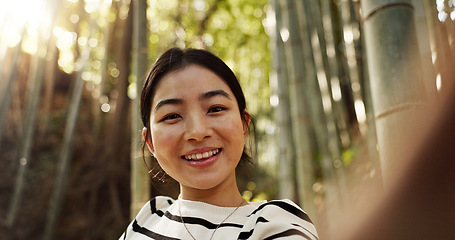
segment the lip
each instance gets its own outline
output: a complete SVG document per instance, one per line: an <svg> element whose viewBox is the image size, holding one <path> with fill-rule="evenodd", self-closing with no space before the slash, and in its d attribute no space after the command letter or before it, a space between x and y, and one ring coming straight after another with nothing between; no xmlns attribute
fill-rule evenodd
<svg viewBox="0 0 455 240"><path fill-rule="evenodd" d="M187 164L193 167L199 167L197 168L207 167L215 163L218 159L222 151L222 148L204 147L206 148L201 148L192 150L183 155L182 158ZM198 160L186 160L184 156L188 155L197 154L201 154L210 151L214 151L216 150L219 149L219 151L217 154L204 159Z"/></svg>

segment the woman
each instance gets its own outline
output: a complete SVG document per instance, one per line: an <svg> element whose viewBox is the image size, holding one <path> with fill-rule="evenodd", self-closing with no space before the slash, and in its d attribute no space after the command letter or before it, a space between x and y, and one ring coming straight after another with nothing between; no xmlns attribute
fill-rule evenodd
<svg viewBox="0 0 455 240"><path fill-rule="evenodd" d="M317 239L316 230L307 215L295 204L288 200L265 202L246 202L242 197L237 187L235 169L240 161L249 161L244 146L251 117L246 110L245 98L235 75L223 61L205 50L188 49L184 50L172 48L158 58L147 78L142 91L141 102L141 113L144 126L143 135L146 144L164 172L176 180L180 186L180 197L176 200L166 197L157 197L146 204L119 239L272 239L284 237L288 239Z"/></svg>

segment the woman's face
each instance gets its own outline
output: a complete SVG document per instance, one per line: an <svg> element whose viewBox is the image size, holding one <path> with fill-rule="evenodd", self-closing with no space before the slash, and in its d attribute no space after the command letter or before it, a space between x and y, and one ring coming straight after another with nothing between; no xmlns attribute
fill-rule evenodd
<svg viewBox="0 0 455 240"><path fill-rule="evenodd" d="M213 72L199 65L190 65L164 76L157 85L152 102L151 116L150 121L151 140L147 142L150 149L157 159L164 171L180 183L181 187L202 190L214 189L221 184L235 182L235 169L241 157L247 132L247 124L243 124L239 111L237 102L234 95L226 83Z"/></svg>

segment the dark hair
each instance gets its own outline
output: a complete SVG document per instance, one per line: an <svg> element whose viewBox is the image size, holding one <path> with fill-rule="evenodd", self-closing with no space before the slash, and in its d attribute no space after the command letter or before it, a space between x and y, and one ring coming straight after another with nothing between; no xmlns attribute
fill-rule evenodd
<svg viewBox="0 0 455 240"><path fill-rule="evenodd" d="M194 64L207 68L219 76L229 87L233 93L238 104L239 111L242 121L246 124L251 117L246 110L246 103L244 95L240 85L235 75L227 65L219 58L206 50L196 49L189 49L171 48L161 55L156 61L145 80L141 95L140 107L141 111L141 118L147 132L145 137L146 139L150 137L150 119L152 100L154 96L156 87L159 82L166 74L185 67ZM244 148L240 162L251 162L251 157L246 153L245 146Z"/></svg>

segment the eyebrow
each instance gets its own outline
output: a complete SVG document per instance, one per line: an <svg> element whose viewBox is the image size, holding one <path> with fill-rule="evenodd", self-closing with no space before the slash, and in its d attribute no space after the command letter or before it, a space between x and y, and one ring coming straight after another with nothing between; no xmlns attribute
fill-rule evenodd
<svg viewBox="0 0 455 240"><path fill-rule="evenodd" d="M164 100L163 100L157 103L157 104L154 109L154 112L157 112L157 110L165 105L179 105L183 104L183 100L181 99L166 99Z"/></svg>
<svg viewBox="0 0 455 240"><path fill-rule="evenodd" d="M203 100L211 98L217 96L223 96L231 100L231 97L226 91L222 90L212 90L214 91L209 91L201 95L200 99Z"/></svg>
<svg viewBox="0 0 455 240"><path fill-rule="evenodd" d="M222 96L227 98L231 101L231 97L226 91L222 90L212 90L214 91L209 91L205 93L201 94L202 95L198 98L201 100L204 100L209 99L216 96ZM166 99L159 102L157 104L154 109L154 112L157 112L157 110L165 105L179 105L183 104L184 100L182 99L176 98L172 98L170 99Z"/></svg>

